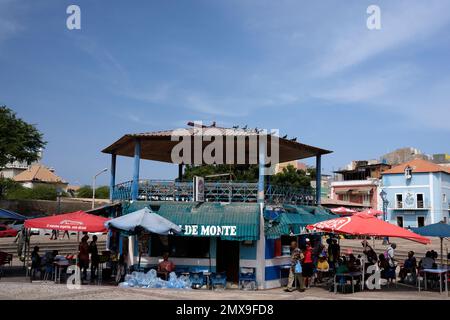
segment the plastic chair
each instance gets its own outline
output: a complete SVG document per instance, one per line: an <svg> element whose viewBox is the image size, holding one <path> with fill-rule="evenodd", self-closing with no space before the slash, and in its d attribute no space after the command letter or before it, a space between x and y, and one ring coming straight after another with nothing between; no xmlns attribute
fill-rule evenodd
<svg viewBox="0 0 450 320"><path fill-rule="evenodd" d="M51 280L52 278L54 269L53 266L49 265L48 265L45 267L45 271L43 280L46 281L50 279Z"/></svg>
<svg viewBox="0 0 450 320"><path fill-rule="evenodd" d="M241 272L239 274L239 287L241 290L248 289L247 284L251 290L255 290L257 289L256 276L256 268L241 268Z"/></svg>
<svg viewBox="0 0 450 320"><path fill-rule="evenodd" d="M192 288L196 289L200 289L205 284L203 272L190 272L189 279L190 279Z"/></svg>
<svg viewBox="0 0 450 320"><path fill-rule="evenodd" d="M217 285L218 286L222 286L224 290L226 287L226 272L221 272L219 273L212 273L210 277L210 282L212 289L215 289Z"/></svg>

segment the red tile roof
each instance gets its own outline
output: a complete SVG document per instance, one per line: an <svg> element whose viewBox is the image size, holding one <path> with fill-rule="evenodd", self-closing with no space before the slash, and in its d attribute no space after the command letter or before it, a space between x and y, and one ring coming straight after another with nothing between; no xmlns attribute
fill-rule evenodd
<svg viewBox="0 0 450 320"><path fill-rule="evenodd" d="M425 160L420 159L416 159L401 164L383 172L382 171L382 175L391 174L397 174L404 173L406 167L411 167L413 173L417 173L440 172L444 172L450 174L450 168L445 167Z"/></svg>

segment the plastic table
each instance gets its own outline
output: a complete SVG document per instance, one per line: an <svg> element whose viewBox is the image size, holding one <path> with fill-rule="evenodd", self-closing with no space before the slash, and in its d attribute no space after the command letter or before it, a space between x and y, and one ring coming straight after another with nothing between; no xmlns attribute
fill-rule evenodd
<svg viewBox="0 0 450 320"><path fill-rule="evenodd" d="M351 272L347 273L343 273L335 274L334 277L334 292L336 295L337 291L337 282L336 280L338 276L349 277L350 277L351 281L352 289L352 293L354 293L354 278L358 278L362 276L362 272ZM361 286L363 287L364 284L362 282Z"/></svg>

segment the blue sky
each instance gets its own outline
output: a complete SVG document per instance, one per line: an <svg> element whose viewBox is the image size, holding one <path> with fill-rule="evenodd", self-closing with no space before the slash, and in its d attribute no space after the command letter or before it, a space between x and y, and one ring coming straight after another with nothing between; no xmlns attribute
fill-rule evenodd
<svg viewBox="0 0 450 320"><path fill-rule="evenodd" d="M307 1L228 0L216 1L133 1L133 5L124 1L42 0L38 1L0 0L0 102L14 109L20 117L37 125L48 141L43 163L56 168L58 174L72 183L90 183L91 176L109 164L109 157L99 151L124 134L182 127L190 120L214 121L223 126L239 125L280 130L281 135L296 136L301 142L335 151L323 159L323 170L329 172L353 160L376 158L399 147L412 146L430 154L450 152L450 2L409 0ZM142 177L174 178L176 166L143 161ZM81 7L81 30L67 30L66 25L66 7L75 3ZM367 30L367 8L372 3L381 7L381 30ZM131 179L131 160L121 158L118 162L118 181ZM102 175L100 183L108 183L108 175Z"/></svg>

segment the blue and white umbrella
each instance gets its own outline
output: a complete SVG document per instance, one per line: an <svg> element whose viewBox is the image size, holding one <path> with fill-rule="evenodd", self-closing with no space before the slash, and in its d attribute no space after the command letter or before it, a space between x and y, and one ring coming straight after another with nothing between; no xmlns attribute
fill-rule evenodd
<svg viewBox="0 0 450 320"><path fill-rule="evenodd" d="M440 238L441 260L441 264L443 264L443 239L445 238L449 238L450 236L450 225L444 222L441 222L437 223L418 228L410 228L416 233L424 236L431 237L438 237Z"/></svg>
<svg viewBox="0 0 450 320"><path fill-rule="evenodd" d="M161 216L147 208L145 208L140 210L109 220L105 223L105 227L109 228L113 228L134 234L138 234L143 230L153 233L163 235L178 233L182 231L180 227L174 223L167 219Z"/></svg>

